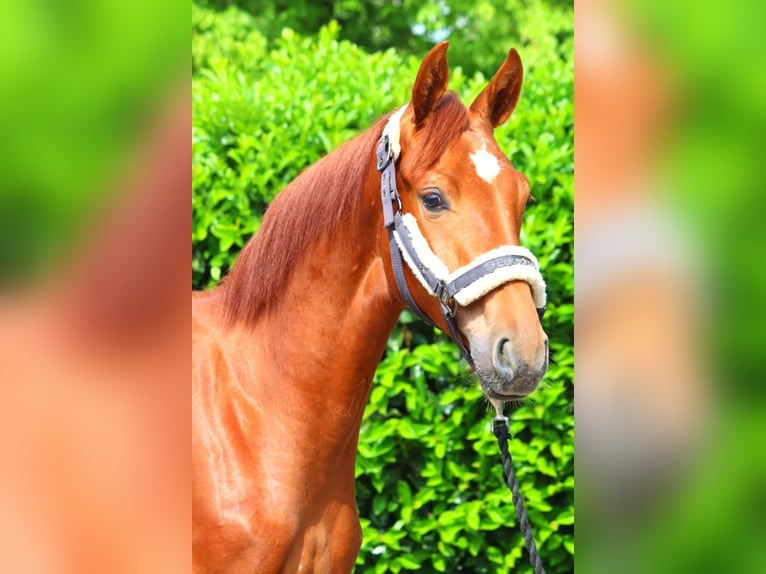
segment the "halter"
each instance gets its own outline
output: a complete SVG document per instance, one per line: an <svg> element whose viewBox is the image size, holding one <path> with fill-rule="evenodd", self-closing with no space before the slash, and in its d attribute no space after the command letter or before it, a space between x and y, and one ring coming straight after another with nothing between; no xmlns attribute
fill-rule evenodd
<svg viewBox="0 0 766 574"><path fill-rule="evenodd" d="M416 303L410 291L404 275L402 257L427 292L439 300L443 317L451 337L469 364L474 367L473 360L459 333L455 318L459 307L471 304L499 286L511 281L525 281L530 285L538 316L542 319L546 306L545 283L539 271L538 261L528 249L513 245L504 245L480 255L470 263L451 272L431 249L412 214L402 212L402 202L396 186L395 164L400 154L399 121L407 105L392 115L384 129L377 148L377 169L381 174L381 195L385 226L389 237L389 248L396 285L407 306L428 324L435 324Z"/></svg>

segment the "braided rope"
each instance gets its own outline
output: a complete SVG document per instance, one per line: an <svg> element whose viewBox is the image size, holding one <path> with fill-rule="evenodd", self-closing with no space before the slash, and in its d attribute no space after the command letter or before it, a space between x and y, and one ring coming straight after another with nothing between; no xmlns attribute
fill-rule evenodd
<svg viewBox="0 0 766 574"><path fill-rule="evenodd" d="M499 417L492 420L492 430L498 440L504 472L507 478L507 483L512 493L512 498L518 522L529 554L530 562L533 567L535 574L546 574L534 540L532 528L520 493L518 481L516 477L508 447L509 432L508 419L504 417Z"/></svg>

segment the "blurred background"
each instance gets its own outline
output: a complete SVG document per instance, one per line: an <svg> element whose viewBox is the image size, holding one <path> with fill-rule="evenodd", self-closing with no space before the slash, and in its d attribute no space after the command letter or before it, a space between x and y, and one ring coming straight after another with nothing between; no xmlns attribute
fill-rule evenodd
<svg viewBox="0 0 766 574"><path fill-rule="evenodd" d="M764 228L758 220L764 201L760 190L766 110L763 37L758 28L763 9L754 3L680 3L585 0L576 4L576 242L577 366L576 415L578 564L583 572L754 572L766 569L764 495L765 480L763 362Z"/></svg>
<svg viewBox="0 0 766 574"><path fill-rule="evenodd" d="M190 115L187 9L141 1L118 5L87 1L65 4L55 2L3 3L0 27L0 485L0 571L40 573L111 572L174 572L188 570L189 527L188 256L190 165L189 147Z"/></svg>

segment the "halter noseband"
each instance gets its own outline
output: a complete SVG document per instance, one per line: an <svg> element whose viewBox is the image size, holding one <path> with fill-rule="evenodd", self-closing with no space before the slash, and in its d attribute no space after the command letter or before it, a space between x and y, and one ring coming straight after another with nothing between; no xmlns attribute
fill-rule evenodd
<svg viewBox="0 0 766 574"><path fill-rule="evenodd" d="M530 285L538 316L542 319L546 306L545 283L539 271L538 261L528 249L519 246L505 245L480 255L467 265L451 272L431 249L412 214L403 214L401 200L396 185L395 163L399 155L399 121L407 106L392 115L383 132L377 148L377 169L381 174L381 195L385 226L389 237L389 248L396 285L407 306L428 324L435 324L417 304L412 296L405 278L402 257L427 292L439 300L443 316L451 337L469 364L474 366L471 355L465 346L459 333L455 318L459 306L467 306L504 283L520 280Z"/></svg>

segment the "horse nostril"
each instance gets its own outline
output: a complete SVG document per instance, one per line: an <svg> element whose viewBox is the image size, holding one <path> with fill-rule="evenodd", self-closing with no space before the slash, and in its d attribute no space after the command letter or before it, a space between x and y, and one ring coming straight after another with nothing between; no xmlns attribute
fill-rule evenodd
<svg viewBox="0 0 766 574"><path fill-rule="evenodd" d="M493 359L493 365L497 373L509 380L513 378L511 341L507 338L501 338L497 343L494 350Z"/></svg>

